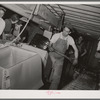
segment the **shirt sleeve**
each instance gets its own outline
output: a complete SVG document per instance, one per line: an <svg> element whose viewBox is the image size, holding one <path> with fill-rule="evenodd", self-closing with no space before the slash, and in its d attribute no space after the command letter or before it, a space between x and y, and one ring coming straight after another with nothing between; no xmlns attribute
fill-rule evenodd
<svg viewBox="0 0 100 100"><path fill-rule="evenodd" d="M74 40L70 35L69 37L69 45L74 45L75 44Z"/></svg>
<svg viewBox="0 0 100 100"><path fill-rule="evenodd" d="M51 39L50 41L51 43L55 43L59 37L59 34L54 34Z"/></svg>
<svg viewBox="0 0 100 100"><path fill-rule="evenodd" d="M97 51L99 51L100 49L100 41L98 42Z"/></svg>
<svg viewBox="0 0 100 100"><path fill-rule="evenodd" d="M76 60L78 57L78 50L75 43L73 38L70 36L69 42L71 42L68 44L72 46L74 50L74 55Z"/></svg>
<svg viewBox="0 0 100 100"><path fill-rule="evenodd" d="M0 36L3 32L5 27L5 22L1 20L0 21Z"/></svg>

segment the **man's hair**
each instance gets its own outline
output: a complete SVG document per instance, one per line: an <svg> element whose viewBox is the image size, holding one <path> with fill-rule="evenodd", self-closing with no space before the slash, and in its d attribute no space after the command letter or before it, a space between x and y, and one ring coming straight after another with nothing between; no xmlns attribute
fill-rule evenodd
<svg viewBox="0 0 100 100"><path fill-rule="evenodd" d="M62 28L64 29L63 30L66 28L69 30L70 30L70 28L66 26Z"/></svg>
<svg viewBox="0 0 100 100"><path fill-rule="evenodd" d="M19 16L16 14L15 14L11 16L11 20L14 21L15 21L19 20Z"/></svg>

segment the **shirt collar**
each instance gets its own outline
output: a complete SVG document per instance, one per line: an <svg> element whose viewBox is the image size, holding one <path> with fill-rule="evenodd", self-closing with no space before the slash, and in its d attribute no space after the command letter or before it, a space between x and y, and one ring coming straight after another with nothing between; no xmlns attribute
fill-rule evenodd
<svg viewBox="0 0 100 100"><path fill-rule="evenodd" d="M60 34L60 38L64 40L67 40L68 36L66 37L65 38L62 34L62 31Z"/></svg>

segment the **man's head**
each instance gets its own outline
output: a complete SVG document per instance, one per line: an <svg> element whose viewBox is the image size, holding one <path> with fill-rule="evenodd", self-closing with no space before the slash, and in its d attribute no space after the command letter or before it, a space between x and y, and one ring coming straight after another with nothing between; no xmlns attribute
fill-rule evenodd
<svg viewBox="0 0 100 100"><path fill-rule="evenodd" d="M80 44L83 40L83 37L81 35L78 39L78 43Z"/></svg>
<svg viewBox="0 0 100 100"><path fill-rule="evenodd" d="M0 7L0 17L1 19L4 15L6 11L7 10L2 7Z"/></svg>
<svg viewBox="0 0 100 100"><path fill-rule="evenodd" d="M66 37L71 33L69 28L65 27L63 30L62 34L65 38Z"/></svg>
<svg viewBox="0 0 100 100"><path fill-rule="evenodd" d="M19 16L16 14L12 15L11 18L12 24L14 24L18 22L19 20Z"/></svg>

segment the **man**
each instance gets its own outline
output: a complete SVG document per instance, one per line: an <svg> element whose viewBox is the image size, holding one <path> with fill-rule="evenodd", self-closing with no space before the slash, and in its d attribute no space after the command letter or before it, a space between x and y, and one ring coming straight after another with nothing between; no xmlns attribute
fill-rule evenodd
<svg viewBox="0 0 100 100"><path fill-rule="evenodd" d="M99 59L99 63L100 61L100 36L97 42L99 43L97 43L97 47L95 55L95 58Z"/></svg>
<svg viewBox="0 0 100 100"><path fill-rule="evenodd" d="M4 15L6 11L3 7L0 7L0 36L2 34L5 27L5 22L2 18Z"/></svg>
<svg viewBox="0 0 100 100"><path fill-rule="evenodd" d="M18 21L15 25L15 27L13 31L13 34L12 39L15 39L19 34L21 30L22 25L22 21ZM17 40L19 41L21 39L20 36Z"/></svg>
<svg viewBox="0 0 100 100"><path fill-rule="evenodd" d="M11 38L12 37L12 33L11 35L13 28L11 27L19 21L19 16L16 14L15 14L10 17L12 18L6 19L5 20L5 24L6 22L5 27L3 37L3 39Z"/></svg>
<svg viewBox="0 0 100 100"><path fill-rule="evenodd" d="M74 51L75 59L73 61L73 65L76 65L78 61L78 50L72 37L68 35L71 33L69 28L65 27L61 33L55 34L53 36L51 40L50 41L50 48L49 48L51 52L49 52L49 56L50 55L53 66L52 68L53 68L52 82L51 83L50 89L57 89L59 84L62 72L63 63L64 59L65 58L54 51L55 49L58 53L59 52L63 54L65 54L66 51L69 47L69 45L73 47Z"/></svg>

